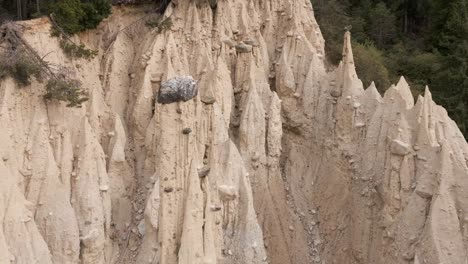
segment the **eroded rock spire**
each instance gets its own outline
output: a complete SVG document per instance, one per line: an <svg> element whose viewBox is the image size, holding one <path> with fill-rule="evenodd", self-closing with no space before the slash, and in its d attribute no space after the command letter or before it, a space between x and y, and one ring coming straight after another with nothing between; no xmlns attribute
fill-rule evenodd
<svg viewBox="0 0 468 264"><path fill-rule="evenodd" d="M61 52L58 41L50 37L48 19L24 21L26 41L51 64L67 64L89 90L90 100L80 109L71 109L54 102L45 103L38 94L45 86L35 80L28 89L20 89L10 77L0 81L0 263L56 264L81 262L85 264L266 264L327 263L365 264L370 263L463 263L467 255L468 220L466 210L468 202L468 147L462 135L444 109L433 102L428 91L414 107L409 87L404 78L381 98L374 84L365 91L357 75L349 31L344 34L343 60L338 68L329 71L324 65L322 36L313 16L310 0L303 5L294 0L218 1L215 13L207 1L179 0L177 5L169 5L164 16L171 16L173 26L159 32L136 23L148 15L139 9L117 7L98 29L76 37L104 54L89 61L70 60ZM157 96L166 80L184 75L193 77L201 91L189 100L165 104L157 103ZM236 45L249 42L251 48L238 53Z"/></svg>
<svg viewBox="0 0 468 264"><path fill-rule="evenodd" d="M363 91L363 85L357 76L354 59L351 41L351 33L347 30L344 35L344 39L342 56L342 60L338 69L339 73L337 77L338 83L338 88L340 89L343 96L355 96L359 94Z"/></svg>

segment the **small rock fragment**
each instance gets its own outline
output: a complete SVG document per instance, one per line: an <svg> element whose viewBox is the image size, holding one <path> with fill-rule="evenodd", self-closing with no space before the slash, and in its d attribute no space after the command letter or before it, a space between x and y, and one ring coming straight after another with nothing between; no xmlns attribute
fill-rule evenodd
<svg viewBox="0 0 468 264"><path fill-rule="evenodd" d="M260 157L259 153L255 152L253 156L251 158L252 161L254 162L258 161Z"/></svg>
<svg viewBox="0 0 468 264"><path fill-rule="evenodd" d="M212 205L211 207L211 211L220 211L222 209L221 206L217 205Z"/></svg>
<svg viewBox="0 0 468 264"><path fill-rule="evenodd" d="M190 128L184 128L182 132L184 133L182 134L186 134L186 135L191 133L192 131L192 129Z"/></svg>
<svg viewBox="0 0 468 264"><path fill-rule="evenodd" d="M248 40L244 40L244 43L248 45L250 45L254 47L255 47L259 46L258 42L254 40L250 39L246 39Z"/></svg>
<svg viewBox="0 0 468 264"><path fill-rule="evenodd" d="M396 155L403 156L407 155L410 152L411 146L399 140L394 140L391 142L390 149L391 153Z"/></svg>
<svg viewBox="0 0 468 264"><path fill-rule="evenodd" d="M433 195L432 191L431 191L427 189L416 189L416 194L422 198L429 199L433 196Z"/></svg>
<svg viewBox="0 0 468 264"><path fill-rule="evenodd" d="M341 90L335 89L334 89L330 91L330 95L333 97L340 97L342 93Z"/></svg>
<svg viewBox="0 0 468 264"><path fill-rule="evenodd" d="M86 246L91 246L94 241L99 237L99 230L95 229L91 229L85 236L80 237L81 242Z"/></svg>
<svg viewBox="0 0 468 264"><path fill-rule="evenodd" d="M230 47L234 47L236 46L236 42L230 38L227 37L223 39L222 42Z"/></svg>
<svg viewBox="0 0 468 264"><path fill-rule="evenodd" d="M236 193L236 189L234 186L226 185L222 185L218 186L218 192L222 201L231 201L235 199L236 199L237 195Z"/></svg>
<svg viewBox="0 0 468 264"><path fill-rule="evenodd" d="M138 231L143 237L145 234L145 221L143 220L141 221L140 222L138 226Z"/></svg>
<svg viewBox="0 0 468 264"><path fill-rule="evenodd" d="M150 82L153 83L159 83L161 80L162 79L158 76L153 76L150 78Z"/></svg>
<svg viewBox="0 0 468 264"><path fill-rule="evenodd" d="M207 105L214 104L216 102L216 98L212 95L202 95L200 99L204 104L209 104Z"/></svg>
<svg viewBox="0 0 468 264"><path fill-rule="evenodd" d="M365 123L361 122L357 122L355 125L356 128L360 128L365 127Z"/></svg>
<svg viewBox="0 0 468 264"><path fill-rule="evenodd" d="M252 51L252 47L253 46L249 45L246 44L242 42L240 43L239 44L235 46L237 52L242 53L248 53Z"/></svg>
<svg viewBox="0 0 468 264"><path fill-rule="evenodd" d="M432 198L434 191L435 185L434 187L436 180L433 178L434 176L430 174L428 175L423 175L423 176L416 186L415 190L416 194L422 198L428 199Z"/></svg>
<svg viewBox="0 0 468 264"><path fill-rule="evenodd" d="M171 187L165 187L164 190L164 192L168 193L173 192L174 189Z"/></svg>
<svg viewBox="0 0 468 264"><path fill-rule="evenodd" d="M208 167L206 166L198 170L198 175L200 178L204 178L205 177L209 174L211 169Z"/></svg>

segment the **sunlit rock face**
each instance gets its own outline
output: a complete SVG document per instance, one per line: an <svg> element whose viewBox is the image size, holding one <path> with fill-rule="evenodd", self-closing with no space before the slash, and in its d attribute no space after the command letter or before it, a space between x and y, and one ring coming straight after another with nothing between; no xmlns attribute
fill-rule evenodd
<svg viewBox="0 0 468 264"><path fill-rule="evenodd" d="M164 15L171 18L172 26L161 32L145 25L145 7L120 7L95 30L77 35L75 39L100 52L92 61L68 58L62 53L57 39L51 37L47 18L22 22L24 38L47 62L68 66L87 90L91 99L80 108L67 108L64 103L43 101L44 83L35 82L22 89L9 77L0 82L0 263L41 264L79 263L83 264L134 263L188 264L253 263L291 264L308 263L408 263L412 264L467 263L468 235L468 145L459 130L443 108L433 102L429 90L415 102L404 77L381 96L374 85L365 90L356 74L349 32L344 35L343 61L336 69L325 68L324 42L309 1L281 0L248 1L244 0L195 1L179 0L167 8ZM163 83L190 75L194 82L189 98L162 103L157 101Z"/></svg>

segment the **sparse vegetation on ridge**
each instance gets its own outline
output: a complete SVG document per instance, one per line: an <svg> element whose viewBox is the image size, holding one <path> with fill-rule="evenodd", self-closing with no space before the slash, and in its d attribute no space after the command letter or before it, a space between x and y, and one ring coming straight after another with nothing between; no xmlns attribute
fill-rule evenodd
<svg viewBox="0 0 468 264"><path fill-rule="evenodd" d="M170 17L166 18L165 18L162 16L156 16L158 17L154 19L150 19L144 24L149 27L154 28L156 29L158 33L160 33L166 30L171 28L172 24L172 21Z"/></svg>
<svg viewBox="0 0 468 264"><path fill-rule="evenodd" d="M67 74L58 74L56 78L53 78L48 81L46 85L46 92L44 98L48 100L53 100L53 99L66 102L68 107L80 107L82 103L88 100L87 93L82 90L82 84L77 80L68 78Z"/></svg>
<svg viewBox="0 0 468 264"><path fill-rule="evenodd" d="M80 107L82 103L88 100L87 94L83 89L81 83L77 80L70 77L72 74L67 68L57 65L52 65L47 62L41 57L25 42L21 36L21 32L15 24L13 22L4 24L0 28L0 43L3 48L0 52L0 78L4 78L8 76L12 77L20 86L29 86L33 77L40 82L47 81L44 99L49 100L57 100L66 102L68 107Z"/></svg>
<svg viewBox="0 0 468 264"><path fill-rule="evenodd" d="M80 58L84 58L85 59L90 60L95 57L98 53L96 50L92 50L87 48L84 44L80 43L81 44L75 44L74 42L68 41L65 39L61 39L60 42L60 46L66 55L70 57Z"/></svg>
<svg viewBox="0 0 468 264"><path fill-rule="evenodd" d="M51 34L56 37L60 38L60 46L63 51L68 57L75 58L83 58L87 60L93 59L98 53L97 51L89 49L82 43L76 44L71 38L55 20L55 15L51 13L50 19L52 23L52 30Z"/></svg>
<svg viewBox="0 0 468 264"><path fill-rule="evenodd" d="M42 70L38 64L31 62L23 48L19 47L14 50L7 50L3 52L0 56L0 78L4 78L7 76L11 76L17 81L20 86L26 86L31 84L31 78L34 77L38 80L42 80L43 74Z"/></svg>

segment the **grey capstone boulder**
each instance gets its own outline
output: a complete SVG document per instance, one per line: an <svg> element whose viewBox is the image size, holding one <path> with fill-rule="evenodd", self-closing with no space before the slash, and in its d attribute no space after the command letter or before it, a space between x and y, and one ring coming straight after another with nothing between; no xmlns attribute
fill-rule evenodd
<svg viewBox="0 0 468 264"><path fill-rule="evenodd" d="M195 97L198 93L198 89L197 82L190 76L178 76L163 82L162 83L159 92L158 99L158 103L164 104L168 104L181 101L185 102Z"/></svg>

